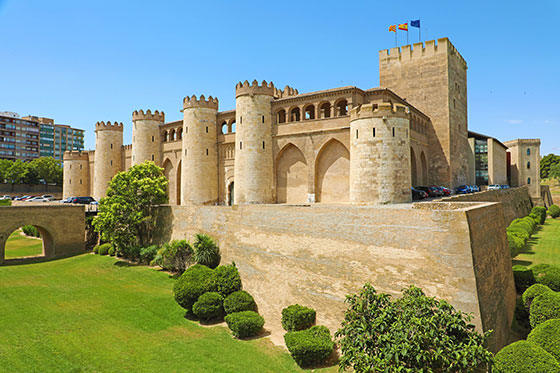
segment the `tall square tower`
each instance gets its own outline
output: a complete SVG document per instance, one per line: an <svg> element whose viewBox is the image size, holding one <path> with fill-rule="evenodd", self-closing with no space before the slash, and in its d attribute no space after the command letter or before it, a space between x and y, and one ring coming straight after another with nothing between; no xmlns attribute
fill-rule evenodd
<svg viewBox="0 0 560 373"><path fill-rule="evenodd" d="M509 172L510 178L509 182L512 187L517 187L527 185L529 189L529 193L531 197L537 198L541 198L540 173L540 139L518 139L504 143L508 148L508 153L510 153L510 159Z"/></svg>
<svg viewBox="0 0 560 373"><path fill-rule="evenodd" d="M447 38L435 40L405 46L379 51L380 86L392 90L431 118L433 127L429 133L429 155L430 160L429 183L454 187L468 182L469 158L467 108L467 63Z"/></svg>

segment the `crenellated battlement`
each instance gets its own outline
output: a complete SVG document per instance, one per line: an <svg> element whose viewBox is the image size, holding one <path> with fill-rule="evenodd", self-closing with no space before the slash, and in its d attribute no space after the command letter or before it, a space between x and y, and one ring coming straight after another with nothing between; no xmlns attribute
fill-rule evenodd
<svg viewBox="0 0 560 373"><path fill-rule="evenodd" d="M123 131L123 123L121 122L114 122L106 121L108 122L101 121L100 122L96 122L95 127L95 131L101 131L105 130L116 131Z"/></svg>
<svg viewBox="0 0 560 373"><path fill-rule="evenodd" d="M274 96L280 91L275 89L274 85L271 81L269 85L264 79L260 86L256 79L250 84L247 80L243 83L239 82L236 86L236 98L240 96L247 95L263 95Z"/></svg>
<svg viewBox="0 0 560 373"><path fill-rule="evenodd" d="M466 69L467 63L449 40L448 38L441 38L436 40L431 40L424 43L415 43L412 45L407 45L400 47L396 47L379 51L379 59L380 61L388 59L398 59L402 62L411 61L409 60L440 54L447 54L456 55Z"/></svg>
<svg viewBox="0 0 560 373"><path fill-rule="evenodd" d="M76 160L83 161L88 161L89 159L89 155L87 152L75 151L66 151L63 156L63 160L66 161L78 161Z"/></svg>
<svg viewBox="0 0 560 373"><path fill-rule="evenodd" d="M211 109L218 110L219 102L218 98L214 98L211 96L209 96L207 101L204 95L201 95L199 100L195 95L189 97L188 96L183 99L183 109L192 108L207 108Z"/></svg>
<svg viewBox="0 0 560 373"><path fill-rule="evenodd" d="M350 111L350 115L351 121L360 119L371 118L377 118L385 116L395 117L408 118L410 111L408 107L404 105L396 103L382 102L384 103L370 103L358 106L354 108Z"/></svg>
<svg viewBox="0 0 560 373"><path fill-rule="evenodd" d="M275 92L274 97L277 98L284 98L292 96L296 96L299 95L299 91L296 89L287 85L286 85L284 89L285 90L275 89Z"/></svg>
<svg viewBox="0 0 560 373"><path fill-rule="evenodd" d="M140 111L135 110L132 114L132 118L133 122L139 120L149 120L154 121L165 122L165 115L163 111L159 112L157 109L153 114L149 108L145 113L143 110L138 110Z"/></svg>

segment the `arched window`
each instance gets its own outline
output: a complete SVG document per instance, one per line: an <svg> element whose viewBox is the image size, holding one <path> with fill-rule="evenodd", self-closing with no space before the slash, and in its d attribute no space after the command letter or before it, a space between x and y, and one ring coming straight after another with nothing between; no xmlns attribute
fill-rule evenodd
<svg viewBox="0 0 560 373"><path fill-rule="evenodd" d="M319 114L320 118L330 118L331 116L331 104L328 102L324 102L326 103L321 104L319 110Z"/></svg>
<svg viewBox="0 0 560 373"><path fill-rule="evenodd" d="M300 121L301 117L300 111L299 107L294 107L296 108L291 109L290 114L290 122L299 121Z"/></svg>
<svg viewBox="0 0 560 373"><path fill-rule="evenodd" d="M531 155L531 151L530 148L527 148L527 154L528 156Z"/></svg>
<svg viewBox="0 0 560 373"><path fill-rule="evenodd" d="M527 184L531 184L531 179L530 176L527 180Z"/></svg>
<svg viewBox="0 0 560 373"><path fill-rule="evenodd" d="M224 121L221 126L221 130L222 134L227 134L228 132L228 126L226 121Z"/></svg>
<svg viewBox="0 0 560 373"><path fill-rule="evenodd" d="M337 102L336 107L336 116L343 116L348 114L348 105L347 100L344 99Z"/></svg>
<svg viewBox="0 0 560 373"><path fill-rule="evenodd" d="M236 121L234 118L229 125L229 132L231 133L235 133L236 131Z"/></svg>
<svg viewBox="0 0 560 373"><path fill-rule="evenodd" d="M286 121L286 111L283 109L281 109L281 110L277 112L277 123L285 123Z"/></svg>
<svg viewBox="0 0 560 373"><path fill-rule="evenodd" d="M527 163L527 169L530 169L531 167L531 163L529 160Z"/></svg>
<svg viewBox="0 0 560 373"><path fill-rule="evenodd" d="M177 131L177 139L180 140L182 139L183 129L181 126Z"/></svg>
<svg viewBox="0 0 560 373"><path fill-rule="evenodd" d="M170 132L169 137L169 141L175 141L175 129L172 129Z"/></svg>
<svg viewBox="0 0 560 373"><path fill-rule="evenodd" d="M311 104L304 107L304 118L307 120L311 120L315 119L315 106Z"/></svg>

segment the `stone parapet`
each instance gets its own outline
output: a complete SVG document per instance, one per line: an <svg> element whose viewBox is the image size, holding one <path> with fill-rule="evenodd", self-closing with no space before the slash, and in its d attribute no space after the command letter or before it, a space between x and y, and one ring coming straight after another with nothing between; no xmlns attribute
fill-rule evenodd
<svg viewBox="0 0 560 373"><path fill-rule="evenodd" d="M63 156L63 160L65 161L76 160L88 161L89 160L89 156L87 152L75 151L66 151Z"/></svg>
<svg viewBox="0 0 560 373"><path fill-rule="evenodd" d="M100 122L96 122L95 127L95 132L100 131L107 130L114 131L118 131L122 132L123 130L123 123L121 122L114 122L106 121L108 122L101 121Z"/></svg>
<svg viewBox="0 0 560 373"><path fill-rule="evenodd" d="M274 96L278 93L274 86L275 85L271 82L268 84L264 79L260 86L256 79L250 84L247 80L243 83L239 82L236 86L236 98L240 96L247 95L261 95Z"/></svg>
<svg viewBox="0 0 560 373"><path fill-rule="evenodd" d="M138 110L140 111L135 110L132 114L132 118L133 122L139 120L149 120L154 121L165 122L165 115L163 111L159 112L157 109L153 114L149 108L145 113L143 110Z"/></svg>
<svg viewBox="0 0 560 373"><path fill-rule="evenodd" d="M207 108L211 109L218 110L219 102L218 98L214 98L210 95L207 101L204 95L200 96L199 100L196 95L190 97L188 96L183 99L183 109L196 108Z"/></svg>
<svg viewBox="0 0 560 373"><path fill-rule="evenodd" d="M354 108L350 111L350 115L351 121L353 120L371 118L381 118L384 116L389 116L396 117L407 118L410 112L408 107L404 105L395 103L388 103L371 103L358 106Z"/></svg>

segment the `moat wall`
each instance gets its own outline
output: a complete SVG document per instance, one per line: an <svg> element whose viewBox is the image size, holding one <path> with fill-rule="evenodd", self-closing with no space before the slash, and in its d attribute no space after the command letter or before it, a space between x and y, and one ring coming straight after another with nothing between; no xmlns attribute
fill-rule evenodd
<svg viewBox="0 0 560 373"><path fill-rule="evenodd" d="M281 309L297 302L317 309L317 323L328 326L334 333L343 318L345 295L359 290L364 283L369 282L379 291L399 295L401 289L413 284L422 288L428 295L448 300L456 307L475 316L474 322L479 330L494 330L491 348L495 350L506 343L515 305L515 291L501 205L496 203L421 203L381 206L320 205L304 206L275 205L211 206L163 206L169 229L163 238L191 239L195 233L204 232L214 237L222 250L222 263L235 262L240 271L245 289L254 296L275 342L282 342Z"/></svg>

